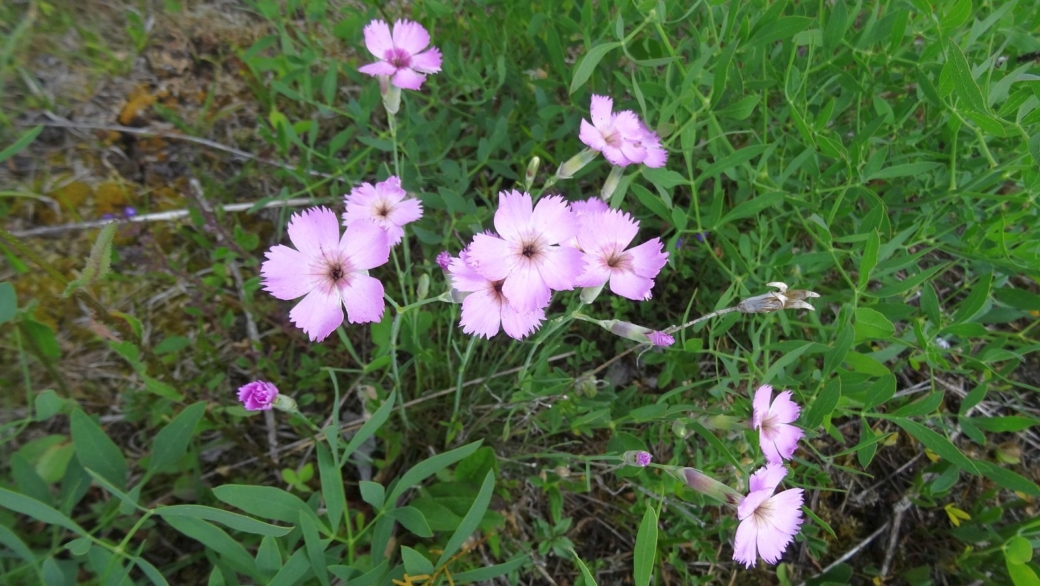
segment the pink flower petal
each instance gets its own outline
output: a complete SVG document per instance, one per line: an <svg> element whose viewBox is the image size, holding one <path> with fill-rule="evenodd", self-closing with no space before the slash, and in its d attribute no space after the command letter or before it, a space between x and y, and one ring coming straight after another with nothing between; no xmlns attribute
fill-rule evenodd
<svg viewBox="0 0 1040 586"><path fill-rule="evenodd" d="M403 226L419 219L423 216L423 209L420 200L416 199L404 199L395 205L388 218L391 222L398 226Z"/></svg>
<svg viewBox="0 0 1040 586"><path fill-rule="evenodd" d="M753 428L759 429L768 414L773 388L769 385L762 385L755 391L753 402Z"/></svg>
<svg viewBox="0 0 1040 586"><path fill-rule="evenodd" d="M472 293L462 301L462 314L460 322L464 333L489 338L498 333L500 326L502 308L500 303L491 292L486 289Z"/></svg>
<svg viewBox="0 0 1040 586"><path fill-rule="evenodd" d="M585 254L584 258L585 262L585 269L575 282L575 287L595 287L607 283L611 276L611 272L608 266L602 262L602 257Z"/></svg>
<svg viewBox="0 0 1040 586"><path fill-rule="evenodd" d="M512 307L522 313L532 312L545 307L549 304L551 293L550 287L545 283L535 266L529 262L523 262L518 264L505 280L503 285L502 292ZM560 249L572 251L580 256L578 251L571 249Z"/></svg>
<svg viewBox="0 0 1040 586"><path fill-rule="evenodd" d="M766 491L771 494L783 479L788 474L788 470L784 466L775 464L770 464L757 470L751 477L749 481L749 487L751 493Z"/></svg>
<svg viewBox="0 0 1040 586"><path fill-rule="evenodd" d="M364 33L366 46L370 52L378 58L382 59L387 51L393 49L393 41L390 29L386 22L379 20L374 20L364 27Z"/></svg>
<svg viewBox="0 0 1040 586"><path fill-rule="evenodd" d="M335 213L324 207L316 207L307 209L292 215L289 221L287 231L291 241L301 253L310 258L322 258L323 250L332 249L340 238L339 222Z"/></svg>
<svg viewBox="0 0 1040 586"><path fill-rule="evenodd" d="M605 158L613 165L623 167L630 165L633 162L625 156L621 149L613 147L608 144L605 144L601 151Z"/></svg>
<svg viewBox="0 0 1040 586"><path fill-rule="evenodd" d="M412 56L411 64L411 68L421 73L428 74L436 73L441 71L442 61L442 55L439 49L435 47L431 47L430 49L421 53Z"/></svg>
<svg viewBox="0 0 1040 586"><path fill-rule="evenodd" d="M393 46L398 49L406 50L410 55L414 55L422 51L429 45L430 39L429 35L425 28L420 24L409 20L400 20L394 23L392 38Z"/></svg>
<svg viewBox="0 0 1040 586"><path fill-rule="evenodd" d="M769 418L773 421L785 424L794 422L798 418L800 411L800 407L792 401L793 392L786 390L777 395L769 407Z"/></svg>
<svg viewBox="0 0 1040 586"><path fill-rule="evenodd" d="M463 258L453 258L449 261L448 270L451 277L451 283L452 287L460 291L473 292L483 291L487 289L489 285L489 280L480 275L464 262Z"/></svg>
<svg viewBox="0 0 1040 586"><path fill-rule="evenodd" d="M608 257L616 251L624 250L632 241L638 233L638 222L626 213L616 210L609 210L583 223L578 235L578 241L583 250L590 253L594 251Z"/></svg>
<svg viewBox="0 0 1040 586"><path fill-rule="evenodd" d="M388 262L390 246L385 230L374 222L367 221L353 222L345 231L339 244L339 248L347 257L352 270L366 270L374 268Z"/></svg>
<svg viewBox="0 0 1040 586"><path fill-rule="evenodd" d="M275 245L265 255L268 259L262 263L261 270L263 288L277 298L284 300L296 299L308 293L315 286L315 280L312 275L310 258L296 250L283 245Z"/></svg>
<svg viewBox="0 0 1040 586"><path fill-rule="evenodd" d="M636 141L641 142L644 136L645 127L634 112L629 109L616 113L613 123L614 128L620 133L623 140L628 141Z"/></svg>
<svg viewBox="0 0 1040 586"><path fill-rule="evenodd" d="M505 240L516 242L527 236L533 215L533 203L529 194L512 190L508 192L502 190L499 194L499 207L494 216L494 225L499 235Z"/></svg>
<svg viewBox="0 0 1040 586"><path fill-rule="evenodd" d="M385 61L376 61L376 62L362 66L357 70L362 73L373 76L381 75L390 76L397 72L397 67Z"/></svg>
<svg viewBox="0 0 1040 586"><path fill-rule="evenodd" d="M667 155L667 151L659 147L648 147L646 157L643 162L643 164L650 168L659 168L665 166L668 157Z"/></svg>
<svg viewBox="0 0 1040 586"><path fill-rule="evenodd" d="M570 209L567 203L559 194L542 198L534 208L530 221L531 228L542 235L549 244L557 244L574 237L578 233L579 225L576 217Z"/></svg>
<svg viewBox="0 0 1040 586"><path fill-rule="evenodd" d="M652 297L651 292L654 283L652 279L642 277L632 272L616 270L611 273L610 280L610 290L614 293L622 297L637 301L648 300Z"/></svg>
<svg viewBox="0 0 1040 586"><path fill-rule="evenodd" d="M340 289L347 312L348 323L368 323L381 321L385 307L385 302L383 298L384 288L379 280L363 274L352 274L347 283Z"/></svg>
<svg viewBox="0 0 1040 586"><path fill-rule="evenodd" d="M602 130L608 127L611 123L613 102L612 98L593 94L591 101L590 112L593 125Z"/></svg>
<svg viewBox="0 0 1040 586"><path fill-rule="evenodd" d="M507 304L502 307L501 316L502 328L509 336L515 339L521 340L538 329L545 318L544 310L540 309L533 312L523 313L517 311Z"/></svg>
<svg viewBox="0 0 1040 586"><path fill-rule="evenodd" d="M746 568L750 568L756 565L757 561L757 545L759 530L754 518L751 518L740 522L735 535L733 560L744 564Z"/></svg>
<svg viewBox="0 0 1040 586"><path fill-rule="evenodd" d="M392 78L392 83L396 86L403 89L416 90L420 89L425 79L425 75L409 69L403 68L396 71Z"/></svg>
<svg viewBox="0 0 1040 586"><path fill-rule="evenodd" d="M759 529L757 537L758 552L765 562L775 564L779 561L783 553L797 532L802 521L800 508L802 500L801 495L801 489L790 489L771 498L768 504L769 509L762 515L766 518L759 523ZM782 496L790 493L790 497Z"/></svg>
<svg viewBox="0 0 1040 586"><path fill-rule="evenodd" d="M342 305L338 290L334 288L316 287L301 300L290 312L290 320L307 334L312 341L319 342L323 340L342 323L343 319Z"/></svg>
<svg viewBox="0 0 1040 586"><path fill-rule="evenodd" d="M604 201L597 197L591 197L587 199L574 202L570 202L571 210L580 218L587 216L594 216L609 211L609 207Z"/></svg>
<svg viewBox="0 0 1040 586"><path fill-rule="evenodd" d="M485 234L476 234L468 249L467 261L474 270L485 278L494 281L504 280L513 271L517 264L519 255L513 254L515 245L498 237Z"/></svg>
<svg viewBox="0 0 1040 586"><path fill-rule="evenodd" d="M764 426L760 432L760 446L768 463L780 464L784 459L790 459L797 448L797 444L804 435L803 430L788 424L776 424L769 426Z"/></svg>
<svg viewBox="0 0 1040 586"><path fill-rule="evenodd" d="M573 288L575 280L583 273L584 267L583 254L577 249L566 247L552 247L545 252L537 265L537 272L541 280L550 288L554 290L569 290ZM511 299L507 292L507 297Z"/></svg>
<svg viewBox="0 0 1040 586"><path fill-rule="evenodd" d="M595 127L583 119L580 124L579 139L587 146L595 150L600 151L607 145L600 130Z"/></svg>
<svg viewBox="0 0 1040 586"><path fill-rule="evenodd" d="M632 270L638 275L649 278L655 278L667 262L669 254L663 251L663 244L659 238L654 238L642 244L628 250L627 253L631 261Z"/></svg>

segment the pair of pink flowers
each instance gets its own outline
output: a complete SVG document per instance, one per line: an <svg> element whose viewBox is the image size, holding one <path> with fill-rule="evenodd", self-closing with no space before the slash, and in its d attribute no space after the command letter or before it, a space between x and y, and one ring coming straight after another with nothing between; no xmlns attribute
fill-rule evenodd
<svg viewBox="0 0 1040 586"><path fill-rule="evenodd" d="M750 480L750 493L739 502L737 514L740 521L735 537L734 558L748 567L755 566L758 554L768 563L776 563L787 546L798 532L803 521L800 509L804 501L803 489L789 489L776 493L777 487L788 471L782 464L783 460L790 459L805 432L791 424L799 417L800 408L792 399L792 391L784 391L772 399L772 387L764 384L756 392L753 399L752 426L759 431L760 445L768 464L753 474Z"/></svg>
<svg viewBox="0 0 1040 586"><path fill-rule="evenodd" d="M583 119L581 123L579 139L591 149L601 152L612 165L623 167L633 164L643 164L651 168L663 167L667 160L667 152L661 147L660 140L656 133L648 129L634 112L627 110L614 113L612 98L593 94L590 109L591 123Z"/></svg>
<svg viewBox="0 0 1040 586"><path fill-rule="evenodd" d="M285 300L304 297L290 312L290 320L307 334L312 341L322 341L343 322L343 307L349 323L364 323L380 321L385 308L383 284L377 279L368 275L368 271L388 262L390 249L402 240L404 225L423 216L419 200L407 199L398 177L392 177L375 185L364 183L355 188L345 197L346 211L342 217L346 229L340 233L340 221L332 210L324 207L312 208L292 215L288 225L289 237L296 249L277 244L266 253L267 260L261 265L262 287L276 297Z"/></svg>
<svg viewBox="0 0 1040 586"><path fill-rule="evenodd" d="M535 206L530 195L513 190L500 192L499 207L493 219L497 233L477 234L467 249L447 264L453 288L471 294L463 300L461 324L464 332L490 338L502 329L511 337L521 339L536 330L544 319L552 291L601 286L608 282L615 293L633 299L649 299L654 278L668 259L658 238L634 248L627 248L636 235L638 223L626 214L587 202L574 208L558 195L544 197Z"/></svg>

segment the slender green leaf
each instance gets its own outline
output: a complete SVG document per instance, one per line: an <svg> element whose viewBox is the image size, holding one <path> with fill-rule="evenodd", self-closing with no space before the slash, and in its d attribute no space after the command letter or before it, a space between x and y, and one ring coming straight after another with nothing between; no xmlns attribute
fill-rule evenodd
<svg viewBox="0 0 1040 586"><path fill-rule="evenodd" d="M17 312L17 303L16 292L12 284L8 282L0 283L0 325L14 318Z"/></svg>
<svg viewBox="0 0 1040 586"><path fill-rule="evenodd" d="M782 17L766 24L761 28L747 41L746 45L751 47L788 39L810 26L815 21L811 18L795 16Z"/></svg>
<svg viewBox="0 0 1040 586"><path fill-rule="evenodd" d="M453 579L458 583L484 582L509 573L523 566L529 559L526 555L504 563L459 573L453 573Z"/></svg>
<svg viewBox="0 0 1040 586"><path fill-rule="evenodd" d="M435 569L433 564L422 554L412 548L402 545L401 550L402 559L406 573L410 575L430 575L434 573Z"/></svg>
<svg viewBox="0 0 1040 586"><path fill-rule="evenodd" d="M127 463L122 453L115 443L107 436L100 426L82 411L77 409L71 415L71 435L78 459L84 468L92 469L107 480L120 491L126 491Z"/></svg>
<svg viewBox="0 0 1040 586"><path fill-rule="evenodd" d="M479 493L457 529L444 547L444 551L438 560L436 566L441 567L458 551L469 537L477 528L482 520L489 504L494 491L495 481L495 475L494 470L489 470L484 480Z"/></svg>
<svg viewBox="0 0 1040 586"><path fill-rule="evenodd" d="M347 507L341 470L334 462L331 452L325 444L319 442L316 447L322 493L326 508L327 514L331 527L332 534L336 534Z"/></svg>
<svg viewBox="0 0 1040 586"><path fill-rule="evenodd" d="M871 272L878 262L878 256L880 245L880 236L876 229L870 231L867 235L867 239L861 259L858 275L858 288L862 290L866 289L869 282Z"/></svg>
<svg viewBox="0 0 1040 586"><path fill-rule="evenodd" d="M963 454L945 437L919 423L901 417L885 416L912 436L933 452L967 472L979 476L979 471L972 461Z"/></svg>
<svg viewBox="0 0 1040 586"><path fill-rule="evenodd" d="M375 482L362 480L359 484L359 488L363 500L377 510L383 509L385 502L385 488L380 484Z"/></svg>
<svg viewBox="0 0 1040 586"><path fill-rule="evenodd" d="M453 450L437 455L422 461L407 471L396 484L387 499L392 505L408 489L424 480L428 477L466 457L480 447L482 439Z"/></svg>
<svg viewBox="0 0 1040 586"><path fill-rule="evenodd" d="M12 144L0 151L0 162L4 161L21 151L34 141L44 128L41 124L30 129Z"/></svg>
<svg viewBox="0 0 1040 586"><path fill-rule="evenodd" d="M935 162L918 162L891 166L879 170L865 178L865 181L921 176L927 174L936 168L943 165Z"/></svg>
<svg viewBox="0 0 1040 586"><path fill-rule="evenodd" d="M266 536L281 537L289 533L293 528L274 525L259 521L246 516L216 508L200 505L173 505L156 508L154 513L165 518L173 516L197 518L220 523L232 529L249 533Z"/></svg>
<svg viewBox="0 0 1040 586"><path fill-rule="evenodd" d="M972 110L982 113L987 113L986 104L981 90L972 76L970 67L963 52L955 42L949 41L946 45L947 62L944 67L944 73L947 68L955 90L964 105Z"/></svg>
<svg viewBox="0 0 1040 586"><path fill-rule="evenodd" d="M598 45L589 50L577 67L574 72L568 93L572 94L586 83L594 71L596 67L606 54L612 50L621 46L622 42L610 42Z"/></svg>
<svg viewBox="0 0 1040 586"><path fill-rule="evenodd" d="M276 487L262 486L229 484L220 486L213 489L214 496L226 503L256 516L295 524L301 511L317 520L317 515L298 497Z"/></svg>
<svg viewBox="0 0 1040 586"><path fill-rule="evenodd" d="M428 523L420 510L414 507L408 506L403 507L388 509L387 514L399 522L410 532L419 537L427 538L434 536Z"/></svg>
<svg viewBox="0 0 1040 586"><path fill-rule="evenodd" d="M736 220L756 216L784 201L784 197L783 193L777 192L769 192L737 205L718 221L716 228Z"/></svg>
<svg viewBox="0 0 1040 586"><path fill-rule="evenodd" d="M991 480L1000 486L1009 490L1020 492L1033 497L1040 497L1040 488L1032 481L1014 472L987 461L976 460L975 464L981 473L987 478Z"/></svg>
<svg viewBox="0 0 1040 586"><path fill-rule="evenodd" d="M24 542L13 532L4 525L0 523L0 545L4 546L13 553L23 560L32 565L37 563L36 557Z"/></svg>
<svg viewBox="0 0 1040 586"><path fill-rule="evenodd" d="M993 273L986 273L980 277L978 281L972 286L966 298L961 303L954 315L952 323L957 324L967 322L976 317L984 308L988 299L992 282Z"/></svg>
<svg viewBox="0 0 1040 586"><path fill-rule="evenodd" d="M813 429L819 426L833 411L837 405L841 397L841 379L835 376L827 383L817 396L811 403L802 420L803 426L808 429Z"/></svg>
<svg viewBox="0 0 1040 586"><path fill-rule="evenodd" d="M268 584L268 586L293 586L300 583L301 579L307 574L311 567L304 549L302 548L293 553L282 568ZM355 582L350 582L351 586L353 586Z"/></svg>
<svg viewBox="0 0 1040 586"><path fill-rule="evenodd" d="M133 495L139 495L139 490L131 491L134 494L129 494L122 491L117 488L106 479L95 471L90 468L84 468L87 473L100 485L119 499L125 506L125 510L127 513L135 509L145 511L149 510L142 507L137 504L137 498Z"/></svg>
<svg viewBox="0 0 1040 586"><path fill-rule="evenodd" d="M265 536L262 540L255 557L258 570L261 574L268 578L272 577L280 570L283 565L283 560L279 548L277 539L272 536Z"/></svg>
<svg viewBox="0 0 1040 586"><path fill-rule="evenodd" d="M746 163L760 155L768 149L768 145L751 145L736 151L722 158L717 160L697 175L695 183L699 185L708 179L716 176L721 173L737 167Z"/></svg>
<svg viewBox="0 0 1040 586"><path fill-rule="evenodd" d="M195 428L206 410L206 404L203 400L185 408L171 421L157 433L153 442L152 456L149 465L149 472L153 473L161 471L174 464L184 456L194 434Z"/></svg>
<svg viewBox="0 0 1040 586"><path fill-rule="evenodd" d="M1012 433L1021 431L1033 426L1040 425L1040 419L1022 416L998 416L996 417L979 417L971 419L972 423L980 429L987 431L1001 433Z"/></svg>
<svg viewBox="0 0 1040 586"><path fill-rule="evenodd" d="M301 511L299 515L299 525L303 534L306 553L314 572L322 586L329 586L329 581L327 567L324 554L326 548L326 544L322 542L318 532L317 523L311 516Z"/></svg>
<svg viewBox="0 0 1040 586"><path fill-rule="evenodd" d="M384 403L372 415L351 439L347 445L341 457L340 462L341 467L359 446L375 434L389 418L395 402L396 397L396 393L391 392Z"/></svg>
<svg viewBox="0 0 1040 586"><path fill-rule="evenodd" d="M658 533L658 521L656 511L648 506L639 527L633 552L634 570L634 582L636 586L648 586L652 577L656 556Z"/></svg>
<svg viewBox="0 0 1040 586"><path fill-rule="evenodd" d="M587 566L572 548L571 553L573 558L580 571L585 582L584 586L597 586L596 580Z"/></svg>
<svg viewBox="0 0 1040 586"><path fill-rule="evenodd" d="M69 282L62 295L68 297L76 290L93 284L106 276L110 268L112 245L118 223L112 221L101 228L93 245L86 264L80 276Z"/></svg>
<svg viewBox="0 0 1040 586"><path fill-rule="evenodd" d="M891 414L897 417L920 417L934 412L942 402L944 396L942 392L933 392L919 400L903 406Z"/></svg>
<svg viewBox="0 0 1040 586"><path fill-rule="evenodd" d="M221 556L233 569L256 579L258 575L254 559L247 552L239 542L231 538L226 532L206 521L192 517L176 516L168 516L163 519L175 529L186 536L197 541Z"/></svg>
<svg viewBox="0 0 1040 586"><path fill-rule="evenodd" d="M138 557L132 558L133 563L137 565L149 580L156 586L168 586L168 582L160 571L153 565L145 559Z"/></svg>

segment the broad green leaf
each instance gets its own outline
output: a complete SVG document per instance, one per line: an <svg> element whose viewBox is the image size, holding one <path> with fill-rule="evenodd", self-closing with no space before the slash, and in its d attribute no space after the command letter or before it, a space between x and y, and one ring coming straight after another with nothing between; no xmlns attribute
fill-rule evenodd
<svg viewBox="0 0 1040 586"><path fill-rule="evenodd" d="M472 533L476 530L483 518L494 492L495 480L494 470L489 470L486 476L477 497L457 529L444 547L444 550L437 563L437 567L443 566L462 546Z"/></svg>
<svg viewBox="0 0 1040 586"><path fill-rule="evenodd" d="M635 194L640 203L658 216L666 221L670 221L671 215L668 209L664 204L659 197L655 195L643 186L634 182L630 187L630 191Z"/></svg>
<svg viewBox="0 0 1040 586"><path fill-rule="evenodd" d="M955 92L966 107L977 112L983 113L987 112L986 104L981 90L972 76L970 67L963 52L955 42L949 41L946 45L947 62L944 66L944 74L948 68Z"/></svg>
<svg viewBox="0 0 1040 586"><path fill-rule="evenodd" d="M203 400L185 408L171 421L157 433L153 442L152 456L149 465L149 473L158 472L176 463L185 454L194 434L194 430L205 412L206 404Z"/></svg>
<svg viewBox="0 0 1040 586"><path fill-rule="evenodd" d="M648 586L652 577L656 555L658 532L658 521L656 512L653 508L648 506L639 527L633 552L634 570L634 582L636 586Z"/></svg>
<svg viewBox="0 0 1040 586"><path fill-rule="evenodd" d="M319 442L316 447L322 493L333 536L337 533L347 507L341 470L335 463L327 446L323 443Z"/></svg>
<svg viewBox="0 0 1040 586"><path fill-rule="evenodd" d="M388 502L393 503L408 489L424 480L428 477L464 458L480 447L482 439L453 450L437 455L420 462L406 472L396 484L387 499Z"/></svg>
<svg viewBox="0 0 1040 586"><path fill-rule="evenodd" d="M122 453L115 443L108 437L98 424L82 411L77 409L71 414L70 421L71 435L78 459L84 468L92 469L121 491L126 491L127 463Z"/></svg>
<svg viewBox="0 0 1040 586"><path fill-rule="evenodd" d="M622 42L611 42L598 45L589 50L577 67L574 72L568 93L572 94L586 83L599 63L607 53L616 48L622 46Z"/></svg>
<svg viewBox="0 0 1040 586"><path fill-rule="evenodd" d="M596 580L587 566L572 548L571 553L576 565L577 565L584 579L584 586L597 586Z"/></svg>
<svg viewBox="0 0 1040 586"><path fill-rule="evenodd" d="M1005 556L1006 566L1009 574L1012 579L1013 586L1037 586L1040 582L1040 578L1028 564L1012 564Z"/></svg>
<svg viewBox="0 0 1040 586"><path fill-rule="evenodd" d="M739 219L756 216L784 201L784 194L779 192L769 192L737 205L718 221L715 228Z"/></svg>
<svg viewBox="0 0 1040 586"><path fill-rule="evenodd" d="M814 401L811 402L802 420L802 425L807 429L813 429L817 427L831 414L841 398L841 378L835 377L830 380L818 394Z"/></svg>
<svg viewBox="0 0 1040 586"><path fill-rule="evenodd" d="M979 475L979 470L971 460L965 456L945 437L919 423L900 417L885 416L884 418L889 419L919 441L926 447L944 459L952 463L965 471L975 475Z"/></svg>
<svg viewBox="0 0 1040 586"><path fill-rule="evenodd" d="M940 19L940 27L945 31L950 31L956 29L961 26L970 19L973 7L972 0L959 0L952 4Z"/></svg>
<svg viewBox="0 0 1040 586"><path fill-rule="evenodd" d="M975 463L979 471L987 478L991 480L1000 486L1009 490L1020 492L1033 497L1040 496L1040 488L1032 481L1014 472L987 461L977 460Z"/></svg>
<svg viewBox="0 0 1040 586"><path fill-rule="evenodd" d="M214 496L223 502L236 507L252 515L294 524L298 521L298 515L302 511L318 520L316 514L299 498L277 487L229 484L217 487L213 490Z"/></svg>
<svg viewBox="0 0 1040 586"><path fill-rule="evenodd" d="M978 281L971 287L967 296L961 303L954 315L953 320L953 324L963 323L971 320L977 316L983 309L989 296L993 276L992 273L986 273L980 277Z"/></svg>
<svg viewBox="0 0 1040 586"><path fill-rule="evenodd" d="M938 408L942 401L944 396L942 392L933 392L919 400L908 404L901 407L892 414L898 417L920 417L932 413Z"/></svg>
<svg viewBox="0 0 1040 586"><path fill-rule="evenodd" d="M24 542L14 533L4 525L0 523L0 545L4 546L11 552L23 560L32 565L37 563L36 557Z"/></svg>
<svg viewBox="0 0 1040 586"><path fill-rule="evenodd" d="M385 502L385 488L380 484L375 482L362 480L359 484L359 488L363 500L377 510L383 509Z"/></svg>
<svg viewBox="0 0 1040 586"><path fill-rule="evenodd" d="M894 375L889 374L878 378L867 389L863 405L864 409L869 409L883 404L893 397L896 391L896 379Z"/></svg>
<svg viewBox="0 0 1040 586"><path fill-rule="evenodd" d="M34 400L35 408L35 420L39 422L45 421L67 409L67 405L75 404L58 396L56 392L50 388L39 393Z"/></svg>
<svg viewBox="0 0 1040 586"><path fill-rule="evenodd" d="M0 325L14 318L17 312L17 304L16 291L11 283L5 282L0 284Z"/></svg>
<svg viewBox="0 0 1040 586"><path fill-rule="evenodd" d="M346 462L353 453L361 444L374 435L387 420L390 415L395 402L396 392L391 392L384 403L372 415L351 439L340 458L341 465Z"/></svg>
<svg viewBox="0 0 1040 586"><path fill-rule="evenodd" d="M274 525L259 521L240 514L201 505L173 505L156 508L154 513L165 518L173 516L182 517L189 517L218 522L232 529L249 533L266 536L281 537L289 533L293 528Z"/></svg>
<svg viewBox="0 0 1040 586"><path fill-rule="evenodd" d="M855 329L848 326L846 316L844 321L839 322L839 332L833 347L824 355L824 363L823 374L828 375L834 372L843 362L854 342L855 338Z"/></svg>
<svg viewBox="0 0 1040 586"><path fill-rule="evenodd" d="M855 310L855 320L854 325L857 342L868 339L880 339L889 338L894 334L895 329L892 323L881 313L873 309L866 307L860 307Z"/></svg>
<svg viewBox="0 0 1040 586"><path fill-rule="evenodd" d="M466 583L484 582L509 573L523 566L528 560L528 556L522 556L518 558L504 563L459 573L452 574L454 580L459 584Z"/></svg>
<svg viewBox="0 0 1040 586"><path fill-rule="evenodd" d="M925 175L934 169L943 165L935 162L918 162L891 166L879 170L863 179L867 181L905 177L917 177Z"/></svg>
<svg viewBox="0 0 1040 586"><path fill-rule="evenodd" d="M413 576L433 574L435 569L433 564L423 555L417 551L407 546L401 546L401 554L406 573Z"/></svg>
<svg viewBox="0 0 1040 586"><path fill-rule="evenodd" d="M1025 311L1040 311L1040 296L1022 289L1010 288L998 288L992 292L995 298L1000 302Z"/></svg>
<svg viewBox="0 0 1040 586"><path fill-rule="evenodd" d="M408 506L392 508L387 511L387 514L399 522L406 529L410 532L419 537L427 538L434 536L422 512L414 507Z"/></svg>
<svg viewBox="0 0 1040 586"><path fill-rule="evenodd" d="M1004 552L1009 564L1021 565L1031 561L1033 554L1033 549L1029 540L1017 534L1009 540L1004 546Z"/></svg>
<svg viewBox="0 0 1040 586"><path fill-rule="evenodd" d="M268 584L268 586L293 586L300 583L300 581L310 568L310 564L304 548L300 548L292 554L285 564L275 576ZM351 582L351 586L355 583Z"/></svg>
<svg viewBox="0 0 1040 586"><path fill-rule="evenodd" d="M862 290L866 289L869 282L871 272L877 263L880 244L880 237L878 232L875 228L868 233L862 256L858 274L858 288Z"/></svg>
<svg viewBox="0 0 1040 586"><path fill-rule="evenodd" d="M324 554L326 546L322 541L318 532L317 523L312 516L301 511L299 515L299 525L304 537L305 549L312 568L322 586L329 586L329 581L327 567Z"/></svg>
<svg viewBox="0 0 1040 586"><path fill-rule="evenodd" d="M150 581L156 586L168 586L168 582L160 571L148 561L139 557L130 558L141 570Z"/></svg>
<svg viewBox="0 0 1040 586"><path fill-rule="evenodd" d="M780 18L768 23L756 32L752 38L747 41L746 46L752 47L758 45L762 45L791 38L796 34L809 27L815 20L806 17L790 16Z"/></svg>
<svg viewBox="0 0 1040 586"><path fill-rule="evenodd" d="M206 521L192 517L168 516L163 519L175 529L188 537L197 541L218 554L234 569L254 578L258 577L255 561L238 541L230 537L226 532Z"/></svg>
<svg viewBox="0 0 1040 586"><path fill-rule="evenodd" d="M348 582L349 586L373 586L379 583L380 581L388 571L389 561L383 561L379 565L360 576L355 575L359 572L355 568L339 565L329 565L328 570L338 577Z"/></svg>
<svg viewBox="0 0 1040 586"><path fill-rule="evenodd" d="M824 48L828 51L833 51L843 39L848 16L847 10L844 4L843 0L835 0L831 13L827 20L823 33L823 42Z"/></svg>
<svg viewBox="0 0 1040 586"><path fill-rule="evenodd" d="M255 558L258 570L261 574L268 578L272 577L279 571L283 564L283 560L278 546L278 542L276 538L272 536L266 536L262 539Z"/></svg>
<svg viewBox="0 0 1040 586"><path fill-rule="evenodd" d="M34 141L44 128L41 124L32 128L25 133L17 140L12 144L0 151L0 162L4 161L21 151Z"/></svg>
<svg viewBox="0 0 1040 586"><path fill-rule="evenodd" d="M178 402L183 401L184 396L173 387L166 383L141 372L139 374L144 382L146 390L161 397Z"/></svg>
<svg viewBox="0 0 1040 586"><path fill-rule="evenodd" d="M716 111L716 115L723 118L728 118L736 120L745 120L751 115L760 101L759 95L750 95L741 99L736 102Z"/></svg>

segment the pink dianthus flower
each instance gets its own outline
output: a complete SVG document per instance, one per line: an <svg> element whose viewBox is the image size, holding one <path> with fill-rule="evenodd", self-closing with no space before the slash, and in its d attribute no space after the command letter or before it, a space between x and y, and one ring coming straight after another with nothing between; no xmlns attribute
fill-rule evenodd
<svg viewBox="0 0 1040 586"><path fill-rule="evenodd" d="M288 225L288 236L297 249L281 245L274 246L266 254L261 270L263 288L279 299L288 300L304 297L290 312L290 319L314 341L322 341L342 323L344 305L349 323L363 323L379 321L384 313L383 287L380 281L368 275L368 270L389 262L389 247L385 230L373 222L354 222L340 235L339 222L335 213L325 207L316 207L292 215Z"/></svg>
<svg viewBox="0 0 1040 586"><path fill-rule="evenodd" d="M367 49L380 60L359 68L360 72L374 76L389 76L393 85L403 89L417 90L421 88L427 74L436 73L441 69L442 57L436 46L424 51L430 42L429 34L422 25L408 20L399 20L394 23L392 34L387 22L380 20L373 20L364 29L365 40Z"/></svg>
<svg viewBox="0 0 1040 586"><path fill-rule="evenodd" d="M500 193L499 207L494 216L494 223L499 235L476 234L469 249L468 264L480 275L490 281L502 281L501 292L512 306L520 313L527 314L546 307L549 302L552 290L569 290L573 288L575 278L582 273L583 264L581 252L573 248L561 246L578 232L578 220L560 195L542 198L535 207L530 194L514 191Z"/></svg>
<svg viewBox="0 0 1040 586"><path fill-rule="evenodd" d="M769 564L777 563L787 546L798 532L803 521L801 507L804 501L802 488L790 489L774 494L776 488L787 473L787 469L778 464L770 464L751 475L749 485L750 493L739 502L737 514L740 523L736 532L733 559L749 568L755 565L759 555Z"/></svg>
<svg viewBox="0 0 1040 586"><path fill-rule="evenodd" d="M401 187L400 179L394 175L383 181L375 184L363 183L353 188L345 198L346 211L343 215L343 223L348 226L354 222L368 220L376 223L386 231L390 246L394 246L401 242L404 234L403 226L422 217L423 211L421 203L418 199L406 198L407 194Z"/></svg>
<svg viewBox="0 0 1040 586"><path fill-rule="evenodd" d="M661 147L659 137L642 123L634 112L628 110L612 113L613 101L607 96L592 95L590 112L592 123L582 119L579 136L580 140L589 147L602 153L611 164L622 167L635 163L641 163L652 168L663 167L667 160L667 152Z"/></svg>
<svg viewBox="0 0 1040 586"><path fill-rule="evenodd" d="M518 311L507 300L503 293L503 280L492 281L480 275L467 264L469 254L465 250L460 253L460 258L451 258L448 270L453 289L468 293L462 301L462 312L460 324L465 333L489 338L498 333L500 327L513 339L522 339L539 328L545 317L544 309L539 308L529 312Z"/></svg>
<svg viewBox="0 0 1040 586"><path fill-rule="evenodd" d="M610 210L583 221L577 239L579 247L584 253L585 267L584 273L578 278L576 285L582 287L596 287L609 281L611 291L620 296L634 300L650 300L655 278L667 261L668 253L663 252L663 243L656 237L636 247L626 249L638 233L638 222L627 214L618 210Z"/></svg>
<svg viewBox="0 0 1040 586"><path fill-rule="evenodd" d="M763 385L756 390L753 401L753 427L759 431L760 446L768 463L778 464L786 459L790 459L797 447L797 442L805 435L802 430L790 424L798 418L801 408L791 399L792 391L783 391L771 402L773 388L769 385Z"/></svg>
<svg viewBox="0 0 1040 586"><path fill-rule="evenodd" d="M238 390L238 398L244 405L245 409L252 411L265 410L271 410L275 399L279 396L279 391L275 385L269 382L263 381L254 381L242 386Z"/></svg>

